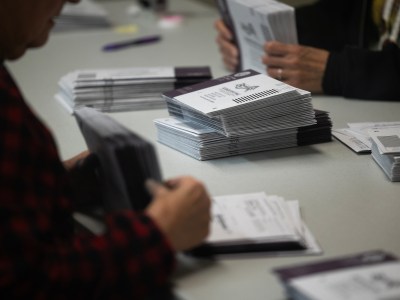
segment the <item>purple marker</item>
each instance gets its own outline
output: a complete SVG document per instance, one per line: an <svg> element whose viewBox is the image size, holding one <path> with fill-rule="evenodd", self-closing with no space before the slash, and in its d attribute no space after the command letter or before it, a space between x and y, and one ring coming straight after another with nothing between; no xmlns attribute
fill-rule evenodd
<svg viewBox="0 0 400 300"><path fill-rule="evenodd" d="M120 50L120 49L132 46L148 44L157 42L161 40L161 36L159 35L154 35L152 36L146 36L131 40L113 43L103 46L102 50L107 52L109 51L113 51Z"/></svg>

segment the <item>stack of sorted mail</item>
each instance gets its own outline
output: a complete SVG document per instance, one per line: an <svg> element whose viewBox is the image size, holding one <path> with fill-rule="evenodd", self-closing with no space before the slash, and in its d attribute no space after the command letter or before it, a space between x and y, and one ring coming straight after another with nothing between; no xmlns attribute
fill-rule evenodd
<svg viewBox="0 0 400 300"><path fill-rule="evenodd" d="M226 195L212 197L211 220L210 233L204 243L189 251L192 255L201 256L233 256L254 253L273 256L280 255L317 255L322 253L322 249L303 219L301 213L299 200L288 200L276 195L268 195L262 191L257 193Z"/></svg>
<svg viewBox="0 0 400 300"><path fill-rule="evenodd" d="M266 67L262 62L262 56L264 56L264 44L269 41L278 41L290 44L296 44L298 43L294 8L281 2L273 0L217 0L217 5L223 21L233 34L233 39L240 49L239 66L238 70L248 69L250 68L262 73L266 73Z"/></svg>
<svg viewBox="0 0 400 300"><path fill-rule="evenodd" d="M315 111L312 106L310 93L290 86L265 75L251 70L242 72L168 92L163 95L166 100L171 118L157 119L155 123L158 129L158 141L168 146L200 160L204 160L235 155L297 146L331 141L331 121L327 112Z"/></svg>
<svg viewBox="0 0 400 300"><path fill-rule="evenodd" d="M279 278L286 292L288 298L295 300L345 300L356 300L400 299L400 285L393 283L398 283L400 278L399 273L400 267L400 263L395 255L389 252L382 250L373 250L348 255L330 258L313 262L309 262L275 269L274 272Z"/></svg>
<svg viewBox="0 0 400 300"><path fill-rule="evenodd" d="M112 26L112 23L110 22L108 14L101 4L96 1L88 0L82 0L78 3L66 3L62 10L61 14L56 20L54 30L57 31L80 30L93 29L104 28L108 28Z"/></svg>
<svg viewBox="0 0 400 300"><path fill-rule="evenodd" d="M211 72L209 67L157 67L141 68L105 69L79 70L69 73L61 78L59 85L60 89L55 98L60 101L68 111L72 113L75 109L85 106L91 107L100 111L109 112L119 111L140 110L166 107L165 102L162 98L162 93L167 91L208 80L211 78Z"/></svg>
<svg viewBox="0 0 400 300"><path fill-rule="evenodd" d="M395 128L391 128L375 129L369 131L370 136L372 141L371 153L373 158L382 169L391 181L400 181L400 128L399 127Z"/></svg>

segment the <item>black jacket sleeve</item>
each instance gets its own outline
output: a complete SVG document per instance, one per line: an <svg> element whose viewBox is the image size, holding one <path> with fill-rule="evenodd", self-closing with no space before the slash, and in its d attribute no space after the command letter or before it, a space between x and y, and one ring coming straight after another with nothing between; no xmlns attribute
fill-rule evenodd
<svg viewBox="0 0 400 300"><path fill-rule="evenodd" d="M332 52L329 57L323 81L323 89L325 94L330 95L339 95L350 98L400 101L400 48L394 44L389 44L384 47L382 51L373 51L352 47L347 47L341 52L336 53Z"/></svg>
<svg viewBox="0 0 400 300"><path fill-rule="evenodd" d="M325 49L329 51L342 51L344 47L349 45L363 48L367 48L377 41L378 33L370 15L372 0L320 0L312 4L303 6L296 9L296 23L298 34L299 44Z"/></svg>

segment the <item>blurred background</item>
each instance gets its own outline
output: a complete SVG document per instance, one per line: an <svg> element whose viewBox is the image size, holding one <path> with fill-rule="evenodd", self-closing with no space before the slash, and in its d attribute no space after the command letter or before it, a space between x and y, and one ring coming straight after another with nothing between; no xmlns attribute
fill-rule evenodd
<svg viewBox="0 0 400 300"><path fill-rule="evenodd" d="M306 4L312 3L316 1L314 0L281 0L281 2L283 2L293 6L300 6ZM215 5L215 0L196 0L199 1L209 3L211 5Z"/></svg>

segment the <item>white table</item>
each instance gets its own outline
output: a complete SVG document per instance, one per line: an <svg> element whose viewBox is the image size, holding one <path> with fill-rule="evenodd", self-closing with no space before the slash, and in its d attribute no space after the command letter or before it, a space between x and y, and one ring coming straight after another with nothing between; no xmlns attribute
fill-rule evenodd
<svg viewBox="0 0 400 300"><path fill-rule="evenodd" d="M373 249L383 249L400 256L400 183L391 183L369 155L357 155L337 141L318 145L251 154L202 162L193 159L156 142L156 130L152 120L168 115L165 110L116 113L110 115L155 144L165 178L178 175L190 174L204 181L212 195L232 194L262 191L300 201L304 219L322 246L324 255L316 257L263 257L219 260L206 266L190 265L177 275L175 282L178 293L188 300L244 299L248 300L265 299L276 300L285 298L281 287L271 270L275 267ZM133 1L110 0L101 2L109 9L114 21L119 24L136 23L140 25L137 36L160 32L164 38L161 43L110 53L101 52L101 46L112 41L124 40L131 37L118 35L112 30L100 30L54 34L43 49L31 51L22 59L8 65L32 107L53 130L62 158L67 158L85 149L85 144L73 117L67 113L53 97L58 88L57 83L61 76L74 69L140 66L181 66L208 65L212 67L214 78L228 73L223 67L214 39L216 35L212 24L219 14L211 7L187 0L172 0L171 10L185 15L184 25L175 29L163 30L155 26L155 16L145 12L135 19L123 12ZM377 101L351 100L337 97L313 96L314 108L330 111L335 129L345 127L347 122L386 121L400 121L400 103Z"/></svg>

